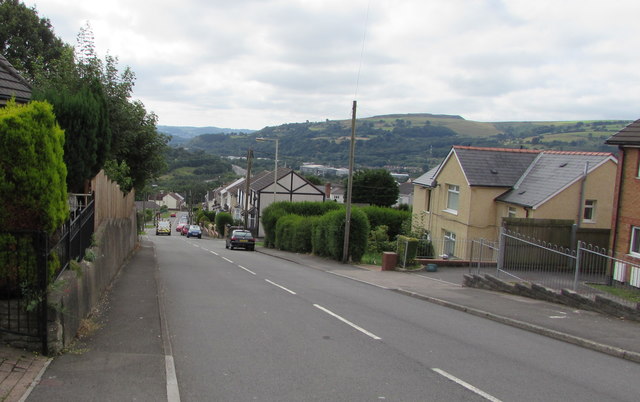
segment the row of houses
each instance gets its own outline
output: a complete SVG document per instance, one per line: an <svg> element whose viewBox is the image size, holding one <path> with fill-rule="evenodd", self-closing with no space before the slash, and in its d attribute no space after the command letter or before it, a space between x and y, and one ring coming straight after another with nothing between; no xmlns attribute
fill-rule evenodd
<svg viewBox="0 0 640 402"><path fill-rule="evenodd" d="M640 262L640 119L611 137L605 143L618 146L620 151L618 157L606 152L574 152L454 146L440 164L413 181L413 227L415 231L425 231L434 241L436 255L466 259L469 251L458 245L474 239L497 241L504 218L560 219L573 221L578 228L611 229L609 248L637 266Z"/></svg>

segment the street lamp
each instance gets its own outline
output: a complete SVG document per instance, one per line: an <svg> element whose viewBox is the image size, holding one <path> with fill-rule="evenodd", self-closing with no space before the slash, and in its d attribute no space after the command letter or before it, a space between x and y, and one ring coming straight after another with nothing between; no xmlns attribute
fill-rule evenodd
<svg viewBox="0 0 640 402"><path fill-rule="evenodd" d="M255 140L259 142L271 141L275 141L275 157L274 178L273 199L274 204L276 200L277 176L278 158L279 139L275 138L275 139L260 137L259 137Z"/></svg>

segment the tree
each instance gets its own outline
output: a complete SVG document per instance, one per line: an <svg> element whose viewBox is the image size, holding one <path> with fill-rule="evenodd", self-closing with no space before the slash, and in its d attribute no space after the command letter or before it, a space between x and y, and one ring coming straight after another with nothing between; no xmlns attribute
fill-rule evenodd
<svg viewBox="0 0 640 402"><path fill-rule="evenodd" d="M397 202L399 194L399 188L397 183L388 171L381 169L375 169L373 170L362 170L355 173L353 177L353 185L352 202L367 204L385 207L389 207Z"/></svg>
<svg viewBox="0 0 640 402"><path fill-rule="evenodd" d="M55 61L60 59L71 48L55 35L50 22L47 18L40 18L35 8L29 8L18 0L0 0L0 51L7 59L27 80L34 82L37 76L44 72L50 72L54 67Z"/></svg>
<svg viewBox="0 0 640 402"><path fill-rule="evenodd" d="M9 102L6 108L0 109L0 198L4 207L0 210L0 225L11 230L45 230L51 233L61 225L68 216L68 211L66 184L66 169L63 159L64 134L56 122L51 105L43 102L32 102L27 105L17 105L13 102Z"/></svg>

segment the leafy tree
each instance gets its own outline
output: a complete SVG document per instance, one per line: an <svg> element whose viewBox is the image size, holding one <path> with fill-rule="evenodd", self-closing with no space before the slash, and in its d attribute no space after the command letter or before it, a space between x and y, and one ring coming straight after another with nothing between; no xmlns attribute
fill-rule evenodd
<svg viewBox="0 0 640 402"><path fill-rule="evenodd" d="M355 173L353 177L353 185L352 202L367 204L385 207L389 207L397 202L399 194L399 188L397 183L388 171L381 169L374 169L372 170L362 170Z"/></svg>
<svg viewBox="0 0 640 402"><path fill-rule="evenodd" d="M0 197L4 206L0 210L0 225L6 228L32 230L45 230L51 233L61 225L68 216L66 181L66 169L63 158L64 133L57 124L50 105L43 102L32 102L27 105L17 105L13 102L9 102L6 108L0 109Z"/></svg>
<svg viewBox="0 0 640 402"><path fill-rule="evenodd" d="M34 82L38 75L44 73L52 71L56 63L65 53L69 53L70 47L55 35L49 19L39 17L35 8L29 8L18 0L0 0L0 51L7 59L27 80Z"/></svg>

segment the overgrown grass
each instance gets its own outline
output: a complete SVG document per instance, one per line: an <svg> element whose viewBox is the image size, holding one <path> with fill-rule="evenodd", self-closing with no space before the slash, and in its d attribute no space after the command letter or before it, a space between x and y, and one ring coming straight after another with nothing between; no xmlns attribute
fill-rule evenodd
<svg viewBox="0 0 640 402"><path fill-rule="evenodd" d="M611 286L601 285L595 284L591 284L591 286L597 289L610 294L629 301L636 303L640 303L640 289L636 290L627 288L623 288Z"/></svg>
<svg viewBox="0 0 640 402"><path fill-rule="evenodd" d="M366 252L362 257L361 262L362 264L373 265L377 265L381 266L382 262L382 253L376 253Z"/></svg>

